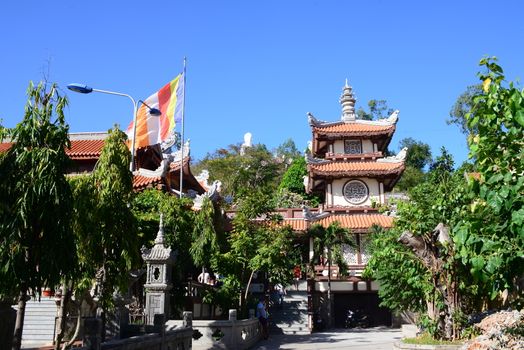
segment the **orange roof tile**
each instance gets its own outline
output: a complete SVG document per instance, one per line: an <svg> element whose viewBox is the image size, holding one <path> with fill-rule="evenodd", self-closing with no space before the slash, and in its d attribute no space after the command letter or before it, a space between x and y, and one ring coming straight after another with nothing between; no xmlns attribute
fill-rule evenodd
<svg viewBox="0 0 524 350"><path fill-rule="evenodd" d="M333 124L325 126L319 126L313 127L314 132L319 134L328 135L332 134L336 135L359 136L368 136L388 134L392 134L395 130L395 125L375 125L371 124L351 123L341 123L339 124Z"/></svg>
<svg viewBox="0 0 524 350"><path fill-rule="evenodd" d="M308 168L315 174L320 175L330 175L335 176L339 175L346 176L370 176L379 175L400 174L404 169L404 162L356 162L335 161L316 164L308 164Z"/></svg>
<svg viewBox="0 0 524 350"><path fill-rule="evenodd" d="M98 139L92 140L71 140L71 149L66 149L66 153L72 160L83 159L98 159L101 153L104 144L104 140ZM12 145L9 141L4 143L0 143L0 152L4 152L8 150Z"/></svg>
<svg viewBox="0 0 524 350"><path fill-rule="evenodd" d="M162 180L162 178L157 176L158 177L148 177L141 175L134 175L133 180L133 188L135 191L143 189L151 185L159 184Z"/></svg>
<svg viewBox="0 0 524 350"><path fill-rule="evenodd" d="M332 223L338 221L342 227L357 231L366 230L373 226L375 224L387 228L393 227L393 222L394 218L392 217L379 214L343 214L341 215L333 215L314 221L307 221L303 219L284 219L280 224L284 226L288 225L295 231L306 231L309 226L316 224L320 224L325 227L327 227Z"/></svg>
<svg viewBox="0 0 524 350"><path fill-rule="evenodd" d="M12 143L8 142L4 142L6 143L0 143L0 152L4 152L10 149L12 145Z"/></svg>
<svg viewBox="0 0 524 350"><path fill-rule="evenodd" d="M340 223L342 227L357 230L367 229L376 224L385 228L390 228L393 226L393 222L394 218L392 217L379 214L359 214L355 215L332 215L322 219L318 221L322 226L326 227L337 220Z"/></svg>
<svg viewBox="0 0 524 350"><path fill-rule="evenodd" d="M72 159L98 159L101 153L101 151L104 145L104 140L71 140L71 148L66 150L66 154Z"/></svg>
<svg viewBox="0 0 524 350"><path fill-rule="evenodd" d="M291 227L293 231L306 231L307 227L307 222L303 219L283 219L281 223L282 226L289 226Z"/></svg>

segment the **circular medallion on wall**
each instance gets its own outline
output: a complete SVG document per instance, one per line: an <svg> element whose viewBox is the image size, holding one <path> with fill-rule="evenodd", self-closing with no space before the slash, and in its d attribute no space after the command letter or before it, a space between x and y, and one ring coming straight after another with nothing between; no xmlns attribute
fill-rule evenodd
<svg viewBox="0 0 524 350"><path fill-rule="evenodd" d="M369 196L369 190L367 186L363 181L359 180L350 180L344 185L343 189L343 193L344 197L350 204L354 204L356 205L361 204L367 200Z"/></svg>

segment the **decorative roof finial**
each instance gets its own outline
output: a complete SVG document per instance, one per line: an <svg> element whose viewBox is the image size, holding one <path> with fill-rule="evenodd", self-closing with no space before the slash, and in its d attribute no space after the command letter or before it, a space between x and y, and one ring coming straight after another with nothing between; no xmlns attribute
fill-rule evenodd
<svg viewBox="0 0 524 350"><path fill-rule="evenodd" d="M164 243L164 234L163 217L163 213L160 213L159 232L158 230L157 236L154 242L155 242L155 245L163 245Z"/></svg>
<svg viewBox="0 0 524 350"><path fill-rule="evenodd" d="M350 122L355 121L356 117L355 112L355 104L356 100L353 94L352 89L348 82L347 78L344 86L342 94L339 100L342 106L342 113L341 120L345 122Z"/></svg>

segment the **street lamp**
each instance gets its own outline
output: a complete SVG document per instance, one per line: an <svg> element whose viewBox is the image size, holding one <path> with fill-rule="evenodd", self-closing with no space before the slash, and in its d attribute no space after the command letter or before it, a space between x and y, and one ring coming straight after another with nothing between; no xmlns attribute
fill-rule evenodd
<svg viewBox="0 0 524 350"><path fill-rule="evenodd" d="M137 117L138 107L141 102L144 105L149 109L149 113L153 116L161 116L161 111L156 108L151 107L141 100L135 101L130 95L122 93L104 90L96 89L88 86L84 84L73 83L68 85L67 88L72 91L79 93L86 94L93 92L97 92L114 95L127 97L132 101L134 110L133 111L133 136L131 152L131 159L130 170L134 172L135 150L135 145L137 122Z"/></svg>

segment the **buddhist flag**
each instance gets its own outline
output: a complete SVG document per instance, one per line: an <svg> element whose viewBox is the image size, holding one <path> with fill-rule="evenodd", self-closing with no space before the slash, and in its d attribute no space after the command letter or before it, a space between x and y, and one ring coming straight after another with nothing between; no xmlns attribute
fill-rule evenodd
<svg viewBox="0 0 524 350"><path fill-rule="evenodd" d="M169 138L175 127L177 121L182 120L184 97L184 77L182 72L174 79L144 101L139 108L137 112L137 118L135 149L160 143ZM128 138L132 141L134 124L132 120L127 130ZM161 116L155 116L150 114L150 108L155 108L161 111Z"/></svg>

